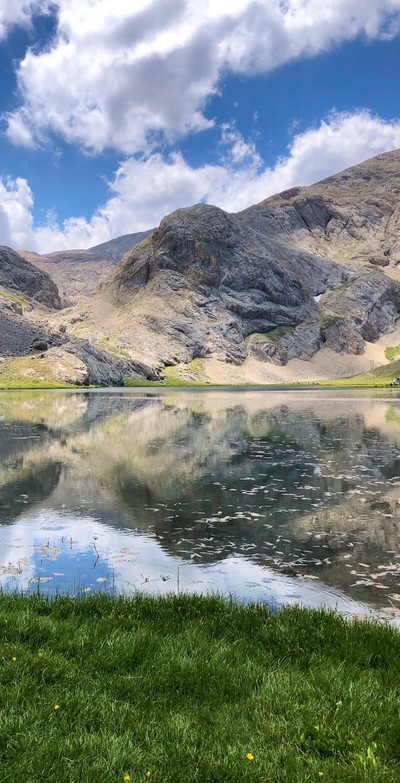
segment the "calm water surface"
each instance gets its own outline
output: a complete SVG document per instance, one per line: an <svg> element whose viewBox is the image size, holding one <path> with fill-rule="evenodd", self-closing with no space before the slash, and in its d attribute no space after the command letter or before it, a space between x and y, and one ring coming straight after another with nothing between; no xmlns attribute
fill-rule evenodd
<svg viewBox="0 0 400 783"><path fill-rule="evenodd" d="M0 584L6 589L49 592L104 591L127 592L216 591L245 600L265 601L276 607L288 602L335 606L345 613L375 612L398 621L400 610L400 395L398 391L346 391L178 390L141 389L73 392L0 392Z"/></svg>

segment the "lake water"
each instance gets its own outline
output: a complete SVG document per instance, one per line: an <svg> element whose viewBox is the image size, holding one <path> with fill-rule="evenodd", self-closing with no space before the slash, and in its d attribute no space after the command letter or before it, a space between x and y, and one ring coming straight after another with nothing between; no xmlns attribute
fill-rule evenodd
<svg viewBox="0 0 400 783"><path fill-rule="evenodd" d="M277 607L289 602L336 607L344 613L377 613L397 622L400 614L400 393L395 390L356 391L220 389L143 389L66 392L0 392L0 583L4 589L49 592L97 591L132 592L216 591L246 601L263 601Z"/></svg>

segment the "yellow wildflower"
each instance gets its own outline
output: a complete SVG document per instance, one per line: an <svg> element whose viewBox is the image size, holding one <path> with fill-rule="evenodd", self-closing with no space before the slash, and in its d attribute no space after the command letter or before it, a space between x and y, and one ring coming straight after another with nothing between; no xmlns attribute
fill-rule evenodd
<svg viewBox="0 0 400 783"><path fill-rule="evenodd" d="M54 704L54 709L56 710L60 709L60 705L56 704L55 706Z"/></svg>
<svg viewBox="0 0 400 783"><path fill-rule="evenodd" d="M13 656L12 659L13 663L14 662L17 660L16 656Z"/></svg>
<svg viewBox="0 0 400 783"><path fill-rule="evenodd" d="M150 778L151 774L151 773L152 772L148 771L145 773L147 778Z"/></svg>
<svg viewBox="0 0 400 783"><path fill-rule="evenodd" d="M320 778L322 778L324 776L324 772L323 771L319 771L319 773L318 773Z"/></svg>
<svg viewBox="0 0 400 783"><path fill-rule="evenodd" d="M131 776L128 774L123 777L125 778L123 778L126 783L130 783L128 782L131 781Z"/></svg>
<svg viewBox="0 0 400 783"><path fill-rule="evenodd" d="M252 761L253 759L254 761L254 755L251 753L247 753L246 756L247 759Z"/></svg>

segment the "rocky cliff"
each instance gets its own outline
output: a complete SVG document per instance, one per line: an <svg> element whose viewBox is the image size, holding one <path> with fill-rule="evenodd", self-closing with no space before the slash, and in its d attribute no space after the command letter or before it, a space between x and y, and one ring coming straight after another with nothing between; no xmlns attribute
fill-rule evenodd
<svg viewBox="0 0 400 783"><path fill-rule="evenodd" d="M34 346L48 340L47 328L25 317L25 313L32 312L38 306L50 317L50 311L62 307L57 287L49 275L39 270L10 248L0 245L0 357L26 354L35 351Z"/></svg>
<svg viewBox="0 0 400 783"><path fill-rule="evenodd" d="M279 236L292 244L344 265L353 265L367 271L379 267L396 280L400 278L400 150L395 150L375 157L309 187L295 188L281 193L241 212L239 216L245 225L250 225L268 236Z"/></svg>
<svg viewBox="0 0 400 783"><path fill-rule="evenodd" d="M311 187L292 189L235 215L205 204L179 210L163 219L159 227L143 242L132 249L102 286L102 295L111 294L119 305L130 313L124 327L125 341L167 365L210 356L240 365L249 354L272 363L285 364L292 358L308 360L325 345L337 353L362 354L366 344L395 329L400 312L400 239L400 151L382 155Z"/></svg>
<svg viewBox="0 0 400 783"><path fill-rule="evenodd" d="M266 243L264 235L255 229L245 226L239 218L212 206L200 205L187 209L179 210L163 220L157 230L126 257L103 288L111 289L121 304L132 303L137 323L159 335L165 352L166 340L170 347L169 352L159 357L172 363L211 355L235 363L243 362L247 354L246 338L254 333L271 332L278 327L295 327L318 320L318 306L314 297L345 282L349 276L347 270L332 262L303 250L295 249L275 238Z"/></svg>
<svg viewBox="0 0 400 783"><path fill-rule="evenodd" d="M0 246L0 286L26 295L37 302L49 308L61 308L61 303L58 290L56 285L50 276L45 272L41 271L28 261L9 247L4 246ZM6 298L3 294L3 299Z"/></svg>

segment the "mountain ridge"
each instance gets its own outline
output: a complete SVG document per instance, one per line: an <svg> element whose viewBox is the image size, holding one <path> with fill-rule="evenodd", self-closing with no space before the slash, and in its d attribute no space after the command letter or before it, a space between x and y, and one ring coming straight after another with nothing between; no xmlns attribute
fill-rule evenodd
<svg viewBox="0 0 400 783"><path fill-rule="evenodd" d="M102 280L108 275L112 267L119 263L125 253L148 236L152 230L122 235L106 242L84 249L63 250L42 254L27 250L18 251L20 255L40 269L50 275L56 283L64 300L68 300L93 293Z"/></svg>
<svg viewBox="0 0 400 783"><path fill-rule="evenodd" d="M363 354L366 342L374 342L396 327L399 315L400 291L398 262L400 258L400 230L399 196L400 152L394 151L374 158L314 185L283 192L235 215L208 205L200 205L176 211L162 220L159 227L143 242L132 249L101 286L99 295L111 293L120 305L129 308L133 325L124 331L127 344L133 339L133 326L136 333L135 344L149 347L149 332L159 335L156 341L163 351L154 354L154 359L172 364L209 356L240 365L251 353L265 361L284 365L292 359L308 360L325 345L337 353ZM282 327L293 331L272 342L261 337ZM260 335L256 348L246 341L253 335Z"/></svg>
<svg viewBox="0 0 400 783"><path fill-rule="evenodd" d="M400 151L396 150L370 159L313 185L284 191L236 214L206 204L180 209L162 219L160 225L127 251L118 264L108 262L109 274L102 279L97 290L51 316L52 327L70 340L83 340L116 361L137 362L156 376L177 371L178 377L193 378L193 362L202 363L201 377L207 380L234 379L260 381L326 378L363 372L385 362L384 347L400 343ZM92 249L98 259L112 250L101 245ZM115 247L136 235L126 235L110 242ZM81 264L81 275L90 267L90 261ZM56 265L63 267L62 253L57 255Z"/></svg>

